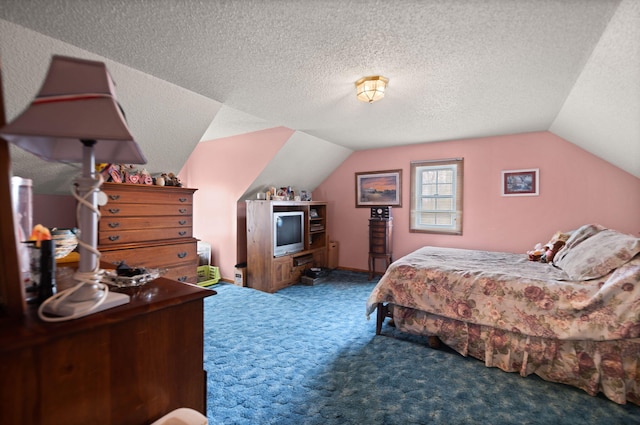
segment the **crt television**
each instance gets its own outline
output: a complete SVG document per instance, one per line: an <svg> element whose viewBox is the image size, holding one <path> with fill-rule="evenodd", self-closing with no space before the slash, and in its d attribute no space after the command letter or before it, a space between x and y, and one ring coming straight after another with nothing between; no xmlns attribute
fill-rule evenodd
<svg viewBox="0 0 640 425"><path fill-rule="evenodd" d="M304 212L300 211L290 211L286 212L273 212L273 253L274 257L282 256L298 252L304 250Z"/></svg>

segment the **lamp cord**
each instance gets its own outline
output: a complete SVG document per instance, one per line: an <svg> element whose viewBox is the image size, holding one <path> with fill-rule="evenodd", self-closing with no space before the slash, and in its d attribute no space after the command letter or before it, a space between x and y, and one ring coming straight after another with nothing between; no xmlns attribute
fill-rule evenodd
<svg viewBox="0 0 640 425"><path fill-rule="evenodd" d="M101 254L97 249L78 238L78 244L96 256L96 264L94 270L87 272L82 272L76 271L74 278L78 283L74 286L59 292L46 300L38 307L38 315L40 319L46 322L59 322L71 320L88 315L102 304L107 298L109 291L109 286L101 282L104 271L99 269L99 262ZM44 309L50 304L54 310L64 300L81 289L85 285L89 285L94 287L100 295L96 298L94 303L88 307L79 311L73 315L57 317L45 316ZM100 211L88 200L94 193L99 191L104 179L100 173L97 173L98 177L84 196L80 196L77 185L74 186L71 192L78 203L76 210L76 219L79 224L80 221L80 213L82 206L89 208L99 219L101 215Z"/></svg>

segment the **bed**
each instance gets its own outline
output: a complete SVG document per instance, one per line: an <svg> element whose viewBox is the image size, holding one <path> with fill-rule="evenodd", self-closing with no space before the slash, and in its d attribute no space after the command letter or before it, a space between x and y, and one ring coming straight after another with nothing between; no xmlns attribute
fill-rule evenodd
<svg viewBox="0 0 640 425"><path fill-rule="evenodd" d="M575 386L594 396L600 392L619 405L628 402L640 405L640 239L598 225L590 224L573 231L550 262L531 261L526 254L518 254L448 248L424 247L393 262L368 297L366 308L367 318L377 310L376 333L380 334L384 320L391 318L398 331L429 336L429 342L440 341L464 356L471 356L484 361L487 367L497 367L507 372L517 372L524 376L535 374L546 380Z"/></svg>

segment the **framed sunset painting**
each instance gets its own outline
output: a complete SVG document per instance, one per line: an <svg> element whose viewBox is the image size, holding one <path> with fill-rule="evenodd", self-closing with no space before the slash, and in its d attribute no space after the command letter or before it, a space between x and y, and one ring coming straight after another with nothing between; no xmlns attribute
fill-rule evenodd
<svg viewBox="0 0 640 425"><path fill-rule="evenodd" d="M387 206L402 207L402 201L401 197L402 191L401 183L402 177L402 169L397 170L391 170L368 172L361 172L355 173L356 183L356 207Z"/></svg>

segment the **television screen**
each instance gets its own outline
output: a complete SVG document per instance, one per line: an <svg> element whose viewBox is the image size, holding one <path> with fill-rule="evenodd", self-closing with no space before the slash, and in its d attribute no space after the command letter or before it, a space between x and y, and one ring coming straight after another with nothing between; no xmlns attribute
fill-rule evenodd
<svg viewBox="0 0 640 425"><path fill-rule="evenodd" d="M304 213L300 211L294 211L290 212L276 212L273 214L274 218L274 256L280 256L302 251L304 248Z"/></svg>

